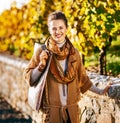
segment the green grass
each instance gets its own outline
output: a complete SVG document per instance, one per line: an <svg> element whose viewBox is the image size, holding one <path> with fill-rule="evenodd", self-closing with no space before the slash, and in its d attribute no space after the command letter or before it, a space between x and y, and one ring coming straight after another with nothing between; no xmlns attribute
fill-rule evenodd
<svg viewBox="0 0 120 123"><path fill-rule="evenodd" d="M106 65L107 73L107 74L115 76L120 75L120 35L117 40L118 41L113 41L111 45L107 51L107 57L106 55L107 63L107 67ZM94 54L90 56L85 58L85 67L89 68L90 67L98 67L99 65L99 53L95 53L97 54Z"/></svg>
<svg viewBox="0 0 120 123"><path fill-rule="evenodd" d="M107 71L113 73L111 74L116 75L120 74L120 37L117 41L113 41L112 45L111 46L107 52Z"/></svg>

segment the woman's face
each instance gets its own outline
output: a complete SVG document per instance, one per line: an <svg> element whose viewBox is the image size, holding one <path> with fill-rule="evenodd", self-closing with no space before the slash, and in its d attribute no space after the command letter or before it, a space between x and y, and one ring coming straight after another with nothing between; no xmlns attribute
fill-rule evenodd
<svg viewBox="0 0 120 123"><path fill-rule="evenodd" d="M61 43L65 41L66 34L67 32L67 28L63 20L61 19L57 19L59 20L51 20L48 25L48 28L52 38L53 38L54 41L56 41L56 43Z"/></svg>

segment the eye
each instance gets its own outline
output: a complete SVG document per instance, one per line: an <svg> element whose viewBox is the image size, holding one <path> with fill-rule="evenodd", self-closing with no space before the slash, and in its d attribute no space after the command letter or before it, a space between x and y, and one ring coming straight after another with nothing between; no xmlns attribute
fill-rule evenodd
<svg viewBox="0 0 120 123"><path fill-rule="evenodd" d="M60 30L63 29L62 25L61 27L60 25Z"/></svg>
<svg viewBox="0 0 120 123"><path fill-rule="evenodd" d="M54 27L53 26L52 30L55 31L58 29Z"/></svg>

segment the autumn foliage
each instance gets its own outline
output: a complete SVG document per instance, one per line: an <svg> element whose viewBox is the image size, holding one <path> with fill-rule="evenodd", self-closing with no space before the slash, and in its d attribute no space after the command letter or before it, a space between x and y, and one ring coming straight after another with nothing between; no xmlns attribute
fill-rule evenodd
<svg viewBox="0 0 120 123"><path fill-rule="evenodd" d="M51 12L55 10L61 10L64 12L68 19L69 23L68 36L71 40L71 41L79 50L79 51L85 55L90 55L94 48L96 47L100 49L104 46L105 46L109 43L108 41L111 36L114 40L120 32L120 5L119 0L73 0L60 0L62 1L56 0L32 0L26 5L25 5L20 9L16 8L16 6L14 2L10 10L5 10L0 16L0 51L4 52L5 51L9 51L10 53L15 55L26 59L30 59L32 55L34 42L39 42L43 43L49 34L47 28L46 19L47 21L47 15Z"/></svg>

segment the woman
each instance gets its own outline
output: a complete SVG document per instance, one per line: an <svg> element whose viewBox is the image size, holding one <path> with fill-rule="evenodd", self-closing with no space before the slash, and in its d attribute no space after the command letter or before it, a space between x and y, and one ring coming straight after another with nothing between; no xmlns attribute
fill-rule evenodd
<svg viewBox="0 0 120 123"><path fill-rule="evenodd" d="M48 58L48 52L50 52L53 54L52 59L46 81L45 90L44 88L43 108L42 113L43 111L44 118L43 116L44 121L42 122L47 123L80 123L80 119L79 118L80 114L80 110L78 106L78 102L80 101L80 93L84 93L88 90L90 90L98 94L102 94L106 93L109 87L108 85L104 90L98 88L94 85L92 83L88 77L82 63L78 50L74 48L74 47L66 35L68 27L67 19L66 18L63 12L59 11L55 11L48 16L48 28L50 35L50 36L45 43L47 50L47 52L41 48L38 48L38 49L31 59L25 70L25 78L26 80L31 86L35 84L40 76L46 65L46 62Z"/></svg>

